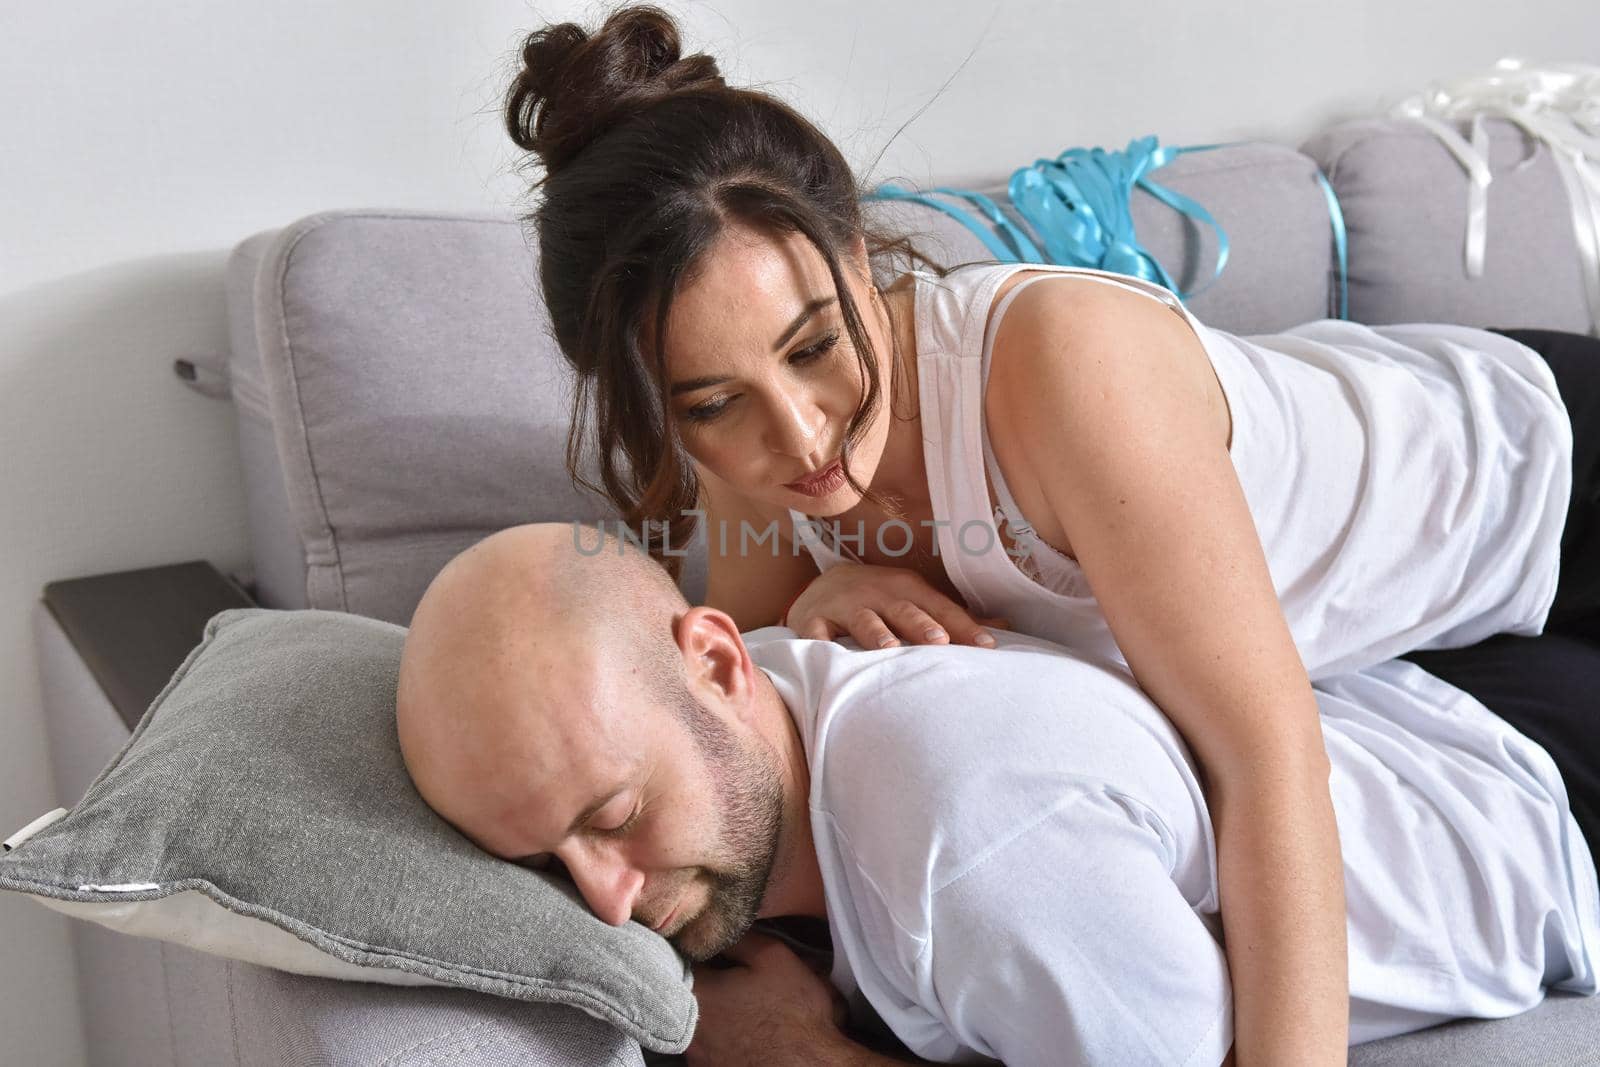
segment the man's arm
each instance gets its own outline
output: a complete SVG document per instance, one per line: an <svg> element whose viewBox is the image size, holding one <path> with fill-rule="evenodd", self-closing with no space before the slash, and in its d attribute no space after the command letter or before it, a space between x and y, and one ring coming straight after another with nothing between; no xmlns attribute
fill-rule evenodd
<svg viewBox="0 0 1600 1067"><path fill-rule="evenodd" d="M932 1062L913 1057L897 1058L882 1054L855 1043L841 1033L837 1033L821 1045L796 1050L792 1061L793 1067L903 1067L907 1063L925 1063Z"/></svg>
<svg viewBox="0 0 1600 1067"><path fill-rule="evenodd" d="M930 991L922 1003L961 1044L1012 1067L1032 1067L1073 1061L1215 1067L1228 1057L1232 1042L1232 1000L1225 954L1172 878L1176 840L1156 812L1109 787L1088 784L984 855L978 863L933 893L930 939L918 962L917 987Z"/></svg>
<svg viewBox="0 0 1600 1067"><path fill-rule="evenodd" d="M821 1048L801 1050L794 1062L797 1067L903 1067L907 1063L925 1064L933 1062L909 1055L902 1058L889 1057L852 1042L841 1034L836 1041L831 1041ZM1231 1046L1219 1067L1235 1067L1235 1058Z"/></svg>
<svg viewBox="0 0 1600 1067"><path fill-rule="evenodd" d="M735 966L726 969L699 964L694 967L695 995L699 1004L699 1023L685 1054L689 1067L895 1067L919 1059L901 1060L875 1052L850 1040L841 1029L847 1014L844 999L827 980L780 939L753 930L722 955Z"/></svg>

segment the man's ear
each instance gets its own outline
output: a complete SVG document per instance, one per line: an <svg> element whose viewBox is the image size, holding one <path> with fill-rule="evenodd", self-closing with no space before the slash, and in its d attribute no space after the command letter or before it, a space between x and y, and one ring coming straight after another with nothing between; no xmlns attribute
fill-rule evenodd
<svg viewBox="0 0 1600 1067"><path fill-rule="evenodd" d="M674 620L675 641L683 658L688 684L692 693L704 703L716 702L744 705L754 690L754 665L744 645L736 623L725 613L709 607L697 606L688 609Z"/></svg>

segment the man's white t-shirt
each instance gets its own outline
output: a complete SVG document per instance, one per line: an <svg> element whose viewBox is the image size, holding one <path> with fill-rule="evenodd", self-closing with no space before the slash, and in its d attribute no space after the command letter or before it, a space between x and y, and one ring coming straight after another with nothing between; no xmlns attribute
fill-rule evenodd
<svg viewBox="0 0 1600 1067"><path fill-rule="evenodd" d="M835 952L832 981L845 995L862 995L909 1048L941 1062L1218 1064L1232 1043L1231 996L1220 921L1214 837L1194 763L1174 727L1120 665L1094 663L1045 641L1000 631L996 650L949 646L863 651L769 627L744 635L751 653L791 709L811 772L810 812ZM1468 695L1411 664L1397 659L1316 685L1345 869L1353 1045L1463 1016L1502 1017L1536 1005L1546 985L1594 994L1600 947L1600 898L1593 859L1570 812L1557 768L1543 750Z"/></svg>

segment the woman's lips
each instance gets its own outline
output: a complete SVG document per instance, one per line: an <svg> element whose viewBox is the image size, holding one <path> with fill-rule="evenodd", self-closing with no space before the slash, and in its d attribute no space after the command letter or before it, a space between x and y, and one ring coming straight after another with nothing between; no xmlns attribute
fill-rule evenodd
<svg viewBox="0 0 1600 1067"><path fill-rule="evenodd" d="M825 496L835 491L844 484L844 473L840 460L836 459L824 467L798 480L786 483L786 487L807 496L818 497Z"/></svg>

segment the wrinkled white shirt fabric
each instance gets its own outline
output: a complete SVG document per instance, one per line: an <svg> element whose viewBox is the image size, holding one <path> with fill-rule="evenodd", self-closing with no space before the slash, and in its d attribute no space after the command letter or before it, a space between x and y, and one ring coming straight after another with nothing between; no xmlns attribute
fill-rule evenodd
<svg viewBox="0 0 1600 1067"><path fill-rule="evenodd" d="M913 1052L940 1063L1001 1061L1009 1067L1051 1064L1219 1064L1232 1042L1230 983L1221 937L1215 843L1195 764L1175 729L1120 664L1093 661L1043 640L997 631L998 649L922 645L863 652L846 643L800 640L787 628L767 627L744 636L751 653L791 710L810 766L810 815L835 951L832 981L848 997L863 996ZM1352 1044L1415 1030L1453 1017L1507 1017L1540 1003L1547 985L1593 995L1600 942L1600 900L1594 865L1550 756L1475 699L1407 662L1396 659L1316 685L1345 869Z"/></svg>

